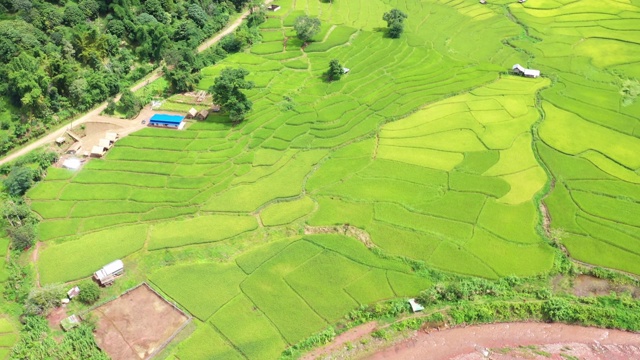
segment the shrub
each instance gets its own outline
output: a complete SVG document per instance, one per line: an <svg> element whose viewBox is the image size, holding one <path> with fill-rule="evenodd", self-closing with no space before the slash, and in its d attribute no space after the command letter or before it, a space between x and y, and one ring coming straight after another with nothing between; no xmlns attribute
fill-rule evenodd
<svg viewBox="0 0 640 360"><path fill-rule="evenodd" d="M94 282L90 280L83 282L79 285L80 291L77 297L80 301L86 304L90 305L96 302L100 297L100 287Z"/></svg>
<svg viewBox="0 0 640 360"><path fill-rule="evenodd" d="M4 184L7 191L10 195L15 196L20 196L24 195L27 190L33 185L34 174L33 170L27 167L23 166L17 166L12 169L8 177L4 180Z"/></svg>
<svg viewBox="0 0 640 360"><path fill-rule="evenodd" d="M63 299L66 295L66 294L61 284L52 284L39 288L32 288L28 296L25 305L25 313L28 315L45 315L50 310L55 307L60 306L62 297Z"/></svg>

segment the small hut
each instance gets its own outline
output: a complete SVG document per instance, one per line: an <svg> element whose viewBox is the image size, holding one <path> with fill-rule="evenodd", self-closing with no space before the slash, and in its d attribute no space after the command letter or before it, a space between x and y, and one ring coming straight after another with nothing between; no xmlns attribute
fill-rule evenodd
<svg viewBox="0 0 640 360"><path fill-rule="evenodd" d="M195 118L198 113L198 112L195 108L191 108L188 112L186 117L189 119Z"/></svg>
<svg viewBox="0 0 640 360"><path fill-rule="evenodd" d="M71 170L76 170L80 168L82 164L81 160L77 158L68 158L63 161L62 166L63 168Z"/></svg>
<svg viewBox="0 0 640 360"><path fill-rule="evenodd" d="M81 318L77 315L74 314L62 320L60 324L64 331L68 331L80 325L81 321Z"/></svg>
<svg viewBox="0 0 640 360"><path fill-rule="evenodd" d="M60 137L56 138L55 142L57 145L61 145L65 143L66 139L65 137Z"/></svg>
<svg viewBox="0 0 640 360"><path fill-rule="evenodd" d="M422 305L415 301L413 298L408 300L409 303L413 312L415 313L416 312L423 311L424 309L424 307Z"/></svg>
<svg viewBox="0 0 640 360"><path fill-rule="evenodd" d="M214 112L220 112L221 110L221 109L220 105L214 104L213 104L211 108L211 111Z"/></svg>
<svg viewBox="0 0 640 360"><path fill-rule="evenodd" d="M75 297L80 293L80 289L78 286L74 286L74 287L70 289L67 293L67 295L69 299L73 299Z"/></svg>
<svg viewBox="0 0 640 360"><path fill-rule="evenodd" d="M275 12L281 9L282 8L278 5L274 4L267 6L267 10L270 11Z"/></svg>
<svg viewBox="0 0 640 360"><path fill-rule="evenodd" d="M102 147L107 150L110 149L113 143L107 139L103 139L105 138L101 139L100 138L98 146Z"/></svg>
<svg viewBox="0 0 640 360"><path fill-rule="evenodd" d="M90 155L91 157L100 158L105 155L105 148L101 146L97 145L95 146L93 146Z"/></svg>
<svg viewBox="0 0 640 360"><path fill-rule="evenodd" d="M94 273L94 279L98 281L100 285L105 286L111 285L115 281L116 277L122 275L124 272L124 263L120 260L116 260L106 265L101 269Z"/></svg>
<svg viewBox="0 0 640 360"><path fill-rule="evenodd" d="M198 120L206 120L209 114L209 111L207 110L200 110L202 111L198 112L196 116L194 117Z"/></svg>
<svg viewBox="0 0 640 360"><path fill-rule="evenodd" d="M109 140L111 143L115 143L119 138L119 137L118 133L114 132L107 132L105 136L105 139Z"/></svg>
<svg viewBox="0 0 640 360"><path fill-rule="evenodd" d="M81 147L81 143L79 142L75 142L67 149L66 153L69 154L75 154L79 151Z"/></svg>

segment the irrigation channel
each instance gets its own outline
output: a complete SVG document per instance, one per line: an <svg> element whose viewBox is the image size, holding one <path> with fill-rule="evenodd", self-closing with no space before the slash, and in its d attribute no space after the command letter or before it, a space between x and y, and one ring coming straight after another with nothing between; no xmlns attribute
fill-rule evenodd
<svg viewBox="0 0 640 360"><path fill-rule="evenodd" d="M494 360L519 359L570 359L593 360L624 360L640 358L640 334L614 330L559 324L535 323L503 323L455 328L440 331L418 332L412 337L367 357L368 360L392 359L396 360L413 359L448 360L473 360L490 359Z"/></svg>

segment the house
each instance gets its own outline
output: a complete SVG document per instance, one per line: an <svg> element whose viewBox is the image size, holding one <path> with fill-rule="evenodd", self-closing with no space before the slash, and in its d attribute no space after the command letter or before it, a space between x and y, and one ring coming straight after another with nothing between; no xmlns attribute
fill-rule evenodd
<svg viewBox="0 0 640 360"><path fill-rule="evenodd" d="M532 78L536 78L540 76L540 72L539 70L529 69L525 68L519 64L515 64L512 68L512 71L516 74L523 76Z"/></svg>
<svg viewBox="0 0 640 360"><path fill-rule="evenodd" d="M211 111L216 112L220 112L221 108L220 105L213 104L211 108Z"/></svg>
<svg viewBox="0 0 640 360"><path fill-rule="evenodd" d="M116 260L106 265L101 269L94 273L94 279L98 281L100 285L105 286L111 285L115 281L116 277L122 275L124 271L124 263L120 260Z"/></svg>
<svg viewBox="0 0 640 360"><path fill-rule="evenodd" d="M93 157L99 158L105 155L105 148L101 146L97 145L95 146L93 146L91 151L90 156Z"/></svg>
<svg viewBox="0 0 640 360"><path fill-rule="evenodd" d="M80 292L80 288L77 286L75 286L67 292L67 295L69 299L71 299L78 295Z"/></svg>
<svg viewBox="0 0 640 360"><path fill-rule="evenodd" d="M176 128L181 129L184 125L183 121L185 117L180 115L156 114L151 117L149 122L149 126L164 127Z"/></svg>
<svg viewBox="0 0 640 360"><path fill-rule="evenodd" d="M119 138L119 137L118 133L114 132L107 132L105 136L105 139L109 140L111 143L115 143Z"/></svg>
<svg viewBox="0 0 640 360"><path fill-rule="evenodd" d="M282 8L278 5L274 4L270 5L267 8L268 11L272 11L274 12L279 10Z"/></svg>
<svg viewBox="0 0 640 360"><path fill-rule="evenodd" d="M206 120L209 114L209 111L207 110L203 110L199 112L198 113L195 117L198 120Z"/></svg>
<svg viewBox="0 0 640 360"><path fill-rule="evenodd" d="M105 149L110 149L113 143L107 139L103 139L105 138L101 139L100 138L98 146L102 147Z"/></svg>
<svg viewBox="0 0 640 360"><path fill-rule="evenodd" d="M350 69L345 67L343 67L343 73L346 74L350 72Z"/></svg>
<svg viewBox="0 0 640 360"><path fill-rule="evenodd" d="M64 331L68 331L80 325L81 321L81 318L77 315L74 314L62 320L60 324Z"/></svg>
<svg viewBox="0 0 640 360"><path fill-rule="evenodd" d="M415 301L415 299L409 299L408 301L410 305L412 310L414 313L417 312L424 310L424 307L420 304Z"/></svg>
<svg viewBox="0 0 640 360"><path fill-rule="evenodd" d="M77 158L67 158L69 159L65 159L62 164L62 167L71 170L75 170L79 169L80 166L81 168L81 160Z"/></svg>
<svg viewBox="0 0 640 360"><path fill-rule="evenodd" d="M480 4L485 4L488 2L485 0L480 0L480 2L479 0Z"/></svg>
<svg viewBox="0 0 640 360"><path fill-rule="evenodd" d="M195 108L191 108L188 112L186 117L189 119L190 119L194 118L197 114L198 112Z"/></svg>
<svg viewBox="0 0 640 360"><path fill-rule="evenodd" d="M61 145L65 143L66 139L65 137L60 137L56 138L55 142L57 145Z"/></svg>
<svg viewBox="0 0 640 360"><path fill-rule="evenodd" d="M69 154L75 154L79 151L81 147L81 143L80 142L76 142L70 146L67 150L66 153Z"/></svg>

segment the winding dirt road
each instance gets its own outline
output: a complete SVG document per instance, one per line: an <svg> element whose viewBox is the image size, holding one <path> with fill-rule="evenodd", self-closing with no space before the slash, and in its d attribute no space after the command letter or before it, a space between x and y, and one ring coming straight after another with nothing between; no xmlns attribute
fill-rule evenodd
<svg viewBox="0 0 640 360"><path fill-rule="evenodd" d="M7 155L0 160L0 165L3 165L16 159L40 147L54 142L56 138L60 137L70 128L90 121L101 113L107 107L107 102L104 102L80 117L67 124L62 126L56 130L49 133L43 137ZM202 43L197 49L198 52L202 52L217 43L225 36L231 33L240 26L243 20L249 15L250 11L246 10L240 17L226 27L216 35ZM158 79L163 75L160 67L154 70L147 76L131 87L130 91L136 91ZM267 5L274 0L265 0L264 4ZM115 97L115 101L119 100L121 93Z"/></svg>

